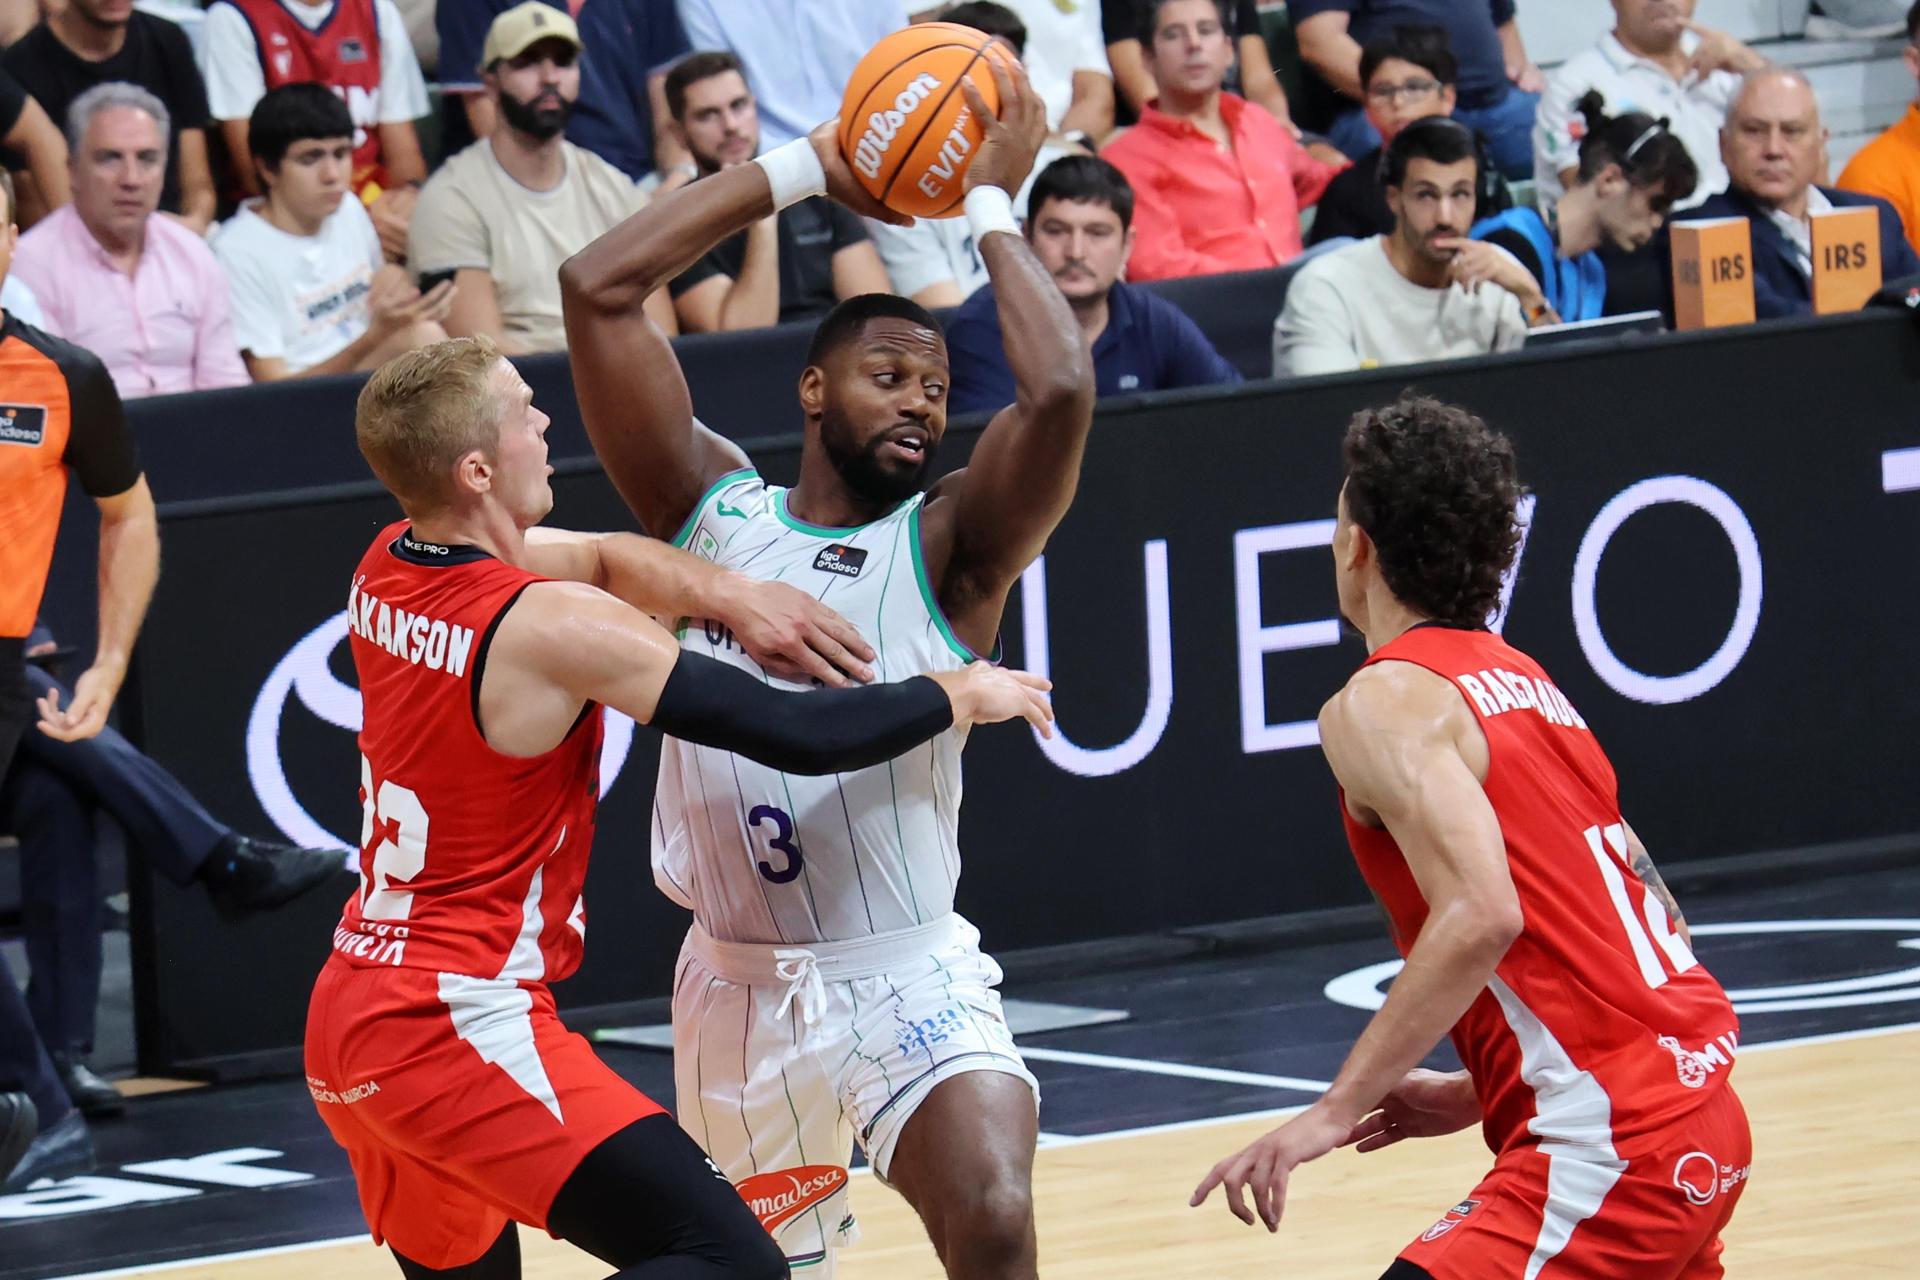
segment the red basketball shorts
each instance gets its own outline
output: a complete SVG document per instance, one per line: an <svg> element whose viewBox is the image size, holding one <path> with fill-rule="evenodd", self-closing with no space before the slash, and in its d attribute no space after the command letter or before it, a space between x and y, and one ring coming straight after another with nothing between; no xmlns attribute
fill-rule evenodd
<svg viewBox="0 0 1920 1280"><path fill-rule="evenodd" d="M546 986L391 968L354 967L335 958L321 970L310 1005L304 1052L309 1089L332 1135L348 1153L373 1239L430 1268L445 1269L474 1261L495 1241L509 1218L541 1228L560 1188L589 1152L627 1125L663 1110L600 1061L584 1038L563 1028Z"/></svg>
<svg viewBox="0 0 1920 1280"><path fill-rule="evenodd" d="M1720 1236L1745 1186L1753 1153L1746 1114L1729 1086L1643 1154L1603 1161L1541 1143L1503 1153L1485 1180L1398 1256L1442 1280L1715 1280L1722 1275Z"/></svg>

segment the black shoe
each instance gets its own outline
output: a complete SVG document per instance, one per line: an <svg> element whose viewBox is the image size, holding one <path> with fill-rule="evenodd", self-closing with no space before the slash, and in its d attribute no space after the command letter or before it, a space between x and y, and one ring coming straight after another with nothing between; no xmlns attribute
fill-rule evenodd
<svg viewBox="0 0 1920 1280"><path fill-rule="evenodd" d="M58 1077L69 1098L85 1117L94 1118L121 1115L126 1109L126 1100L117 1089L91 1071L87 1064L80 1057L55 1054L53 1060Z"/></svg>
<svg viewBox="0 0 1920 1280"><path fill-rule="evenodd" d="M63 1119L37 1136L0 1187L0 1192L11 1193L27 1190L34 1182L44 1178L57 1180L91 1171L96 1165L90 1133L79 1110L70 1110Z"/></svg>
<svg viewBox="0 0 1920 1280"><path fill-rule="evenodd" d="M221 914L231 920L280 906L343 873L345 854L337 849L303 848L254 840L234 833L222 841L202 865L201 877L207 882L213 903Z"/></svg>
<svg viewBox="0 0 1920 1280"><path fill-rule="evenodd" d="M30 1097L26 1093L6 1092L0 1094L0 1179L4 1179L23 1157L37 1134L37 1113Z"/></svg>

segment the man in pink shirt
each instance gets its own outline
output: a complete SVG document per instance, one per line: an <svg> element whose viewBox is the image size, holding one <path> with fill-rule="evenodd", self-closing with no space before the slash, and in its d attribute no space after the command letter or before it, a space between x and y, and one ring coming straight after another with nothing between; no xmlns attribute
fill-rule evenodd
<svg viewBox="0 0 1920 1280"><path fill-rule="evenodd" d="M1315 159L1275 117L1220 88L1235 53L1224 7L1215 0L1150 0L1141 7L1143 49L1160 95L1142 110L1140 122L1102 150L1101 155L1123 171L1136 192L1136 240L1128 276L1137 281L1277 266L1301 253L1300 208L1314 204L1341 167Z"/></svg>
<svg viewBox="0 0 1920 1280"><path fill-rule="evenodd" d="M222 270L202 238L170 216L157 213L168 148L169 119L165 106L148 91L128 83L110 82L93 87L74 101L68 122L73 203L57 210L20 237L13 269L38 296L48 331L93 351L107 367L122 398L240 385L250 381L230 329L228 287Z"/></svg>

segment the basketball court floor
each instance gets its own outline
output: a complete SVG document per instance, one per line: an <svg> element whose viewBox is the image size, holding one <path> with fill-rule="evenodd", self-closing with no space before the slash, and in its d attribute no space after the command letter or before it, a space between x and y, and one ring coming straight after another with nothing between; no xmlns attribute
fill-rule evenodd
<svg viewBox="0 0 1920 1280"><path fill-rule="evenodd" d="M1022 1037L1045 1096L1036 1178L1043 1275L1063 1278L1286 1277L1290 1280L1373 1280L1395 1252L1467 1194L1490 1159L1475 1132L1402 1144L1364 1156L1345 1150L1298 1172L1278 1236L1240 1225L1216 1199L1196 1211L1185 1200L1206 1169L1312 1098L1331 1076L1392 974L1392 951L1381 938L1282 944L1221 930L1206 947L1170 941L1159 959L1009 980L1014 998L1128 1011L1127 1020ZM1920 1117L1911 1082L1920 1044L1920 866L1681 894L1701 957L1733 993L1743 1021L1735 1081L1755 1124L1753 1176L1727 1238L1729 1275L1759 1279L1909 1276L1920 1253L1920 1218L1911 1207ZM134 1100L127 1119L97 1123L98 1172L0 1200L0 1280L162 1274L177 1280L267 1280L399 1274L366 1240L344 1156L332 1145L298 1080L149 1094ZM942 1274L905 1203L862 1172L854 1178L854 1208L866 1234L840 1267L851 1280L935 1280ZM522 1230L527 1275L562 1280L604 1277L608 1268L565 1245ZM650 1094L671 1099L670 1063L663 1052L606 1045L602 1054Z"/></svg>

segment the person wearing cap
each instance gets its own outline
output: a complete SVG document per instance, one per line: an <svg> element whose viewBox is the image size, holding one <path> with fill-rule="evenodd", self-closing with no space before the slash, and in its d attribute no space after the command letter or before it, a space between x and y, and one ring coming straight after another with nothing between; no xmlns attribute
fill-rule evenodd
<svg viewBox="0 0 1920 1280"><path fill-rule="evenodd" d="M270 89L304 80L323 83L346 101L355 127L352 188L370 211L388 258L399 262L406 248L407 224L427 168L413 122L429 112L424 80L402 16L392 0L217 0L208 7L199 48L209 107L225 141L233 180L246 195L261 194L247 136L252 111Z"/></svg>
<svg viewBox="0 0 1920 1280"><path fill-rule="evenodd" d="M537 0L526 0L496 17L490 26L482 53L481 82L497 119L493 132L448 159L423 188L409 236L409 261L428 288L450 275L455 288L444 326L451 336L489 336L507 355L561 349L566 344L557 274L561 263L646 203L646 197L634 181L601 157L567 141L563 135L580 93L582 40L572 17ZM673 333L672 307L662 298L648 300L648 312Z"/></svg>

